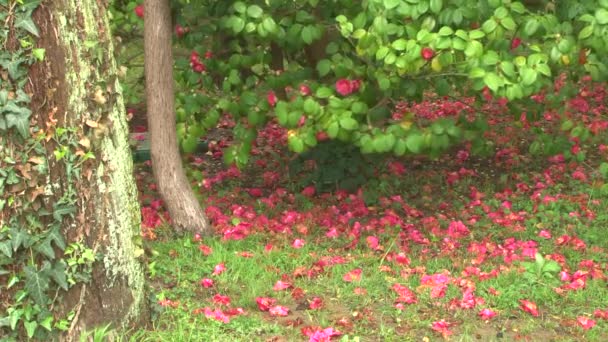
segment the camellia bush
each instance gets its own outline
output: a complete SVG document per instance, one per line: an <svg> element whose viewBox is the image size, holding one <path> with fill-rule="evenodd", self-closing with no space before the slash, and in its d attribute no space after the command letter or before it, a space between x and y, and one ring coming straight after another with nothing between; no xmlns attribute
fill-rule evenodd
<svg viewBox="0 0 608 342"><path fill-rule="evenodd" d="M363 153L418 154L437 156L458 142L468 141L478 153L488 147L482 138L487 119L480 104L491 98L503 101L516 123L524 111L528 120L542 120L543 116L530 109L541 105L554 105L563 131L576 138L590 134L587 127L574 121L565 114L561 95L569 91L584 77L604 82L608 74L608 0L562 1L446 0L290 0L240 1L172 0L175 33L178 131L184 151L194 150L200 137L216 125L222 114L229 113L235 120L234 132L237 142L223 154L228 163L246 164L259 127L273 119L288 130L288 147L299 154L326 140L336 140L358 146ZM116 33L130 32L144 20L142 5L136 2L115 1ZM424 115L413 115L408 104L432 97L468 100L466 112L461 106ZM567 77L571 82L539 101L539 94L554 87L559 77ZM538 149L550 143L537 142L530 149Z"/></svg>

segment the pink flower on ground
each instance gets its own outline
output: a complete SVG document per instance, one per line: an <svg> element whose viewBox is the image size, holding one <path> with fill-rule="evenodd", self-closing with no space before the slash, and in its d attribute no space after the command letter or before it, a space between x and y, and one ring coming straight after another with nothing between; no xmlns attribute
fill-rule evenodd
<svg viewBox="0 0 608 342"><path fill-rule="evenodd" d="M224 263L220 263L214 267L213 275L218 275L224 272L225 270L225 265Z"/></svg>
<svg viewBox="0 0 608 342"><path fill-rule="evenodd" d="M305 241L302 239L295 239L292 244L292 247L298 249L302 248L305 244Z"/></svg>
<svg viewBox="0 0 608 342"><path fill-rule="evenodd" d="M480 311L478 315L484 320L489 320L496 316L497 315L495 311L491 310L492 309L485 308Z"/></svg>
<svg viewBox="0 0 608 342"><path fill-rule="evenodd" d="M205 288L209 288L213 286L214 284L213 280L208 278L205 278L201 280L200 284Z"/></svg>
<svg viewBox="0 0 608 342"><path fill-rule="evenodd" d="M374 250L378 249L379 245L379 240L377 237L373 236L368 236L366 239L367 244L369 248Z"/></svg>
<svg viewBox="0 0 608 342"><path fill-rule="evenodd" d="M343 276L343 280L347 282L359 281L361 278L362 269L358 268L347 273Z"/></svg>
<svg viewBox="0 0 608 342"><path fill-rule="evenodd" d="M200 246L199 244L199 249L203 254L203 255L207 256L211 254L213 250L212 249L212 248L206 245L202 244Z"/></svg>
<svg viewBox="0 0 608 342"><path fill-rule="evenodd" d="M205 317L209 319L214 319L221 322L225 323L229 323L230 322L230 318L226 315L219 309L211 310L209 307L205 307L204 310Z"/></svg>
<svg viewBox="0 0 608 342"><path fill-rule="evenodd" d="M520 307L523 311L527 312L536 317L540 315L539 314L537 306L535 303L527 300L520 300Z"/></svg>
<svg viewBox="0 0 608 342"><path fill-rule="evenodd" d="M550 232L546 230L541 230L538 235L539 237L547 239L550 239L552 236Z"/></svg>
<svg viewBox="0 0 608 342"><path fill-rule="evenodd" d="M583 316L579 316L578 318L577 316L577 321L582 328L586 330L590 330L594 325L595 327L596 321L587 317Z"/></svg>
<svg viewBox="0 0 608 342"><path fill-rule="evenodd" d="M258 297L257 296L256 301L258 308L262 311L267 311L276 303L276 299L267 297Z"/></svg>
<svg viewBox="0 0 608 342"><path fill-rule="evenodd" d="M291 284L280 280L276 282L273 288L274 291L279 291L284 290L291 287L293 285Z"/></svg>
<svg viewBox="0 0 608 342"><path fill-rule="evenodd" d="M333 329L334 328L329 327L322 330L317 330L311 333L309 338L309 342L330 342L332 337L336 336L340 336L341 334L340 332Z"/></svg>
<svg viewBox="0 0 608 342"><path fill-rule="evenodd" d="M271 307L269 310L270 315L273 316L287 316L289 313L289 308L283 306L277 305L278 306Z"/></svg>
<svg viewBox="0 0 608 342"><path fill-rule="evenodd" d="M309 309L313 310L322 308L323 307L323 303L322 299L318 297L314 297L310 302L309 305Z"/></svg>
<svg viewBox="0 0 608 342"><path fill-rule="evenodd" d="M214 303L222 305L229 306L231 302L231 300L229 296L219 295L221 294L216 294L213 298Z"/></svg>
<svg viewBox="0 0 608 342"><path fill-rule="evenodd" d="M452 332L449 328L452 324L442 319L443 320L433 322L432 325L432 329L440 333L445 337L449 336L453 333Z"/></svg>

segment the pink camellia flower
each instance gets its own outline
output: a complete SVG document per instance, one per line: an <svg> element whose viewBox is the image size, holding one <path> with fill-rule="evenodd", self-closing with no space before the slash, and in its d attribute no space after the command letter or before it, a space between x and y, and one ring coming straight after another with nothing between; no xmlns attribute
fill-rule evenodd
<svg viewBox="0 0 608 342"><path fill-rule="evenodd" d="M343 276L343 280L347 282L359 281L361 278L362 269L358 268L347 273Z"/></svg>
<svg viewBox="0 0 608 342"><path fill-rule="evenodd" d="M538 235L539 237L547 239L550 239L552 236L550 232L546 230L541 230Z"/></svg>
<svg viewBox="0 0 608 342"><path fill-rule="evenodd" d="M267 100L270 106L273 107L275 106L278 100L274 91L269 91L267 95Z"/></svg>
<svg viewBox="0 0 608 342"><path fill-rule="evenodd" d="M597 309L594 312L594 317L597 318L601 319L608 320L608 309L605 310Z"/></svg>
<svg viewBox="0 0 608 342"><path fill-rule="evenodd" d="M225 264L223 263L219 263L221 264L217 264L214 268L213 275L218 275L224 272L225 270Z"/></svg>
<svg viewBox="0 0 608 342"><path fill-rule="evenodd" d="M520 38L516 37L514 37L511 41L511 49L515 49L521 45L522 40Z"/></svg>
<svg viewBox="0 0 608 342"><path fill-rule="evenodd" d="M315 187L313 186L307 186L309 187L305 187L302 191L301 194L307 197L312 197L315 195L316 191Z"/></svg>
<svg viewBox="0 0 608 342"><path fill-rule="evenodd" d="M263 196L263 192L262 189L258 188L252 188L247 190L250 196L257 198L261 197Z"/></svg>
<svg viewBox="0 0 608 342"><path fill-rule="evenodd" d="M284 290L291 287L293 285L289 283L280 280L276 282L273 288L274 291L279 291Z"/></svg>
<svg viewBox="0 0 608 342"><path fill-rule="evenodd" d="M214 303L221 305L229 306L231 302L231 300L229 296L219 295L221 294L216 294L213 298Z"/></svg>
<svg viewBox="0 0 608 342"><path fill-rule="evenodd" d="M209 288L213 286L214 285L214 281L213 280L208 278L205 278L201 280L200 284L205 288Z"/></svg>
<svg viewBox="0 0 608 342"><path fill-rule="evenodd" d="M333 329L334 328L329 327L322 330L317 330L313 332L309 335L309 342L330 342L332 337L336 336L340 336L341 334L340 332Z"/></svg>
<svg viewBox="0 0 608 342"><path fill-rule="evenodd" d="M295 239L292 244L292 247L297 249L301 248L305 245L305 241L302 239Z"/></svg>
<svg viewBox="0 0 608 342"><path fill-rule="evenodd" d="M350 80L344 79L340 79L335 83L336 90L339 94L343 96L347 96L351 94L354 90L353 88L353 84Z"/></svg>
<svg viewBox="0 0 608 342"><path fill-rule="evenodd" d="M276 303L276 299L267 297L258 297L257 296L256 301L258 308L262 311L267 311Z"/></svg>
<svg viewBox="0 0 608 342"><path fill-rule="evenodd" d="M270 315L273 316L287 316L289 313L289 308L283 306L277 305L278 306L271 307L269 310Z"/></svg>
<svg viewBox="0 0 608 342"><path fill-rule="evenodd" d="M375 236L368 236L366 239L367 244L369 248L375 250L379 248L379 239Z"/></svg>
<svg viewBox="0 0 608 342"><path fill-rule="evenodd" d="M449 328L452 324L442 319L443 320L433 322L432 325L432 329L436 331L441 333L444 337L451 336L452 332Z"/></svg>
<svg viewBox="0 0 608 342"><path fill-rule="evenodd" d="M596 321L587 317L583 316L579 316L578 318L577 316L577 321L582 328L586 330L590 330L594 325L595 327Z"/></svg>
<svg viewBox="0 0 608 342"><path fill-rule="evenodd" d="M211 254L213 250L212 249L212 248L206 245L202 244L200 246L199 244L199 249L203 254L203 255L207 256Z"/></svg>
<svg viewBox="0 0 608 342"><path fill-rule="evenodd" d="M134 8L135 15L136 14L139 18L143 18L144 16L144 7L143 5L139 5Z"/></svg>
<svg viewBox="0 0 608 342"><path fill-rule="evenodd" d="M230 321L229 317L223 313L220 309L211 310L208 306L204 308L204 313L207 319L212 319L225 323L229 323Z"/></svg>
<svg viewBox="0 0 608 342"><path fill-rule="evenodd" d="M323 303L322 299L318 297L314 297L310 302L309 304L309 308L312 310L319 309L323 307Z"/></svg>
<svg viewBox="0 0 608 342"><path fill-rule="evenodd" d="M303 96L307 96L311 94L311 92L310 88L306 85L302 84L299 88L300 94Z"/></svg>
<svg viewBox="0 0 608 342"><path fill-rule="evenodd" d="M537 306L535 303L527 300L520 300L520 307L523 311L527 312L536 317L540 315L539 314Z"/></svg>
<svg viewBox="0 0 608 342"><path fill-rule="evenodd" d="M489 320L496 316L496 312L490 309L486 308L480 311L478 315L484 320Z"/></svg>

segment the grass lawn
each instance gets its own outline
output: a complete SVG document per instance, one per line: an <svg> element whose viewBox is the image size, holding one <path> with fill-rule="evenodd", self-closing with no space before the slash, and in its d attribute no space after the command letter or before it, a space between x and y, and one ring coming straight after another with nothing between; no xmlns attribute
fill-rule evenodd
<svg viewBox="0 0 608 342"><path fill-rule="evenodd" d="M301 172L289 174L290 155L276 148L286 132L271 124L261 133L249 167L243 170L221 166L219 145L231 141L227 135L210 142L210 151L205 155L189 159L188 172L217 233L211 237L174 237L153 184L149 166L139 164L137 174L142 200L153 323L147 329L129 332L133 341L370 341L431 341L445 339L456 341L608 341L608 289L606 279L608 256L608 205L603 176L598 168L608 155L605 149L586 145L587 159L581 162L528 154L525 141L496 141L496 155L485 158L470 157L464 147L435 161L414 158L373 160L363 157L363 166L373 165L372 176L361 182L353 192L337 191L318 177L316 189L300 180L311 174L321 178L310 160L299 165Z"/></svg>

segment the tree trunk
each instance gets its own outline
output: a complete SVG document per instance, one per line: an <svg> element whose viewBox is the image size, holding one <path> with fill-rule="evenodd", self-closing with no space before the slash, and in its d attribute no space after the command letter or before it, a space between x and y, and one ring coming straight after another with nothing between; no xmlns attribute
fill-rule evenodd
<svg viewBox="0 0 608 342"><path fill-rule="evenodd" d="M210 233L210 227L203 211L191 188L183 170L176 134L176 120L174 104L174 98L173 59L171 37L172 33L169 0L145 0L144 27L145 68L148 127L150 135L150 144L152 165L155 177L158 183L160 193L167 207L172 220L172 224L178 232L188 231L202 233Z"/></svg>
<svg viewBox="0 0 608 342"><path fill-rule="evenodd" d="M13 256L15 271L21 277L24 267L27 281L29 267L44 276L44 262L56 263L78 254L62 254L65 247L60 236L48 244L48 249L39 248L37 239L57 228L68 246L72 243L95 252L98 256L89 269L82 267L77 269L85 279L77 278L75 284L66 291L55 291L58 286L47 288L43 310L49 310L56 321L67 317L70 312L75 313L62 339L72 340L85 330L108 324L117 329L129 327L139 323L146 313L143 266L136 256L142 249L136 242L140 236L141 216L133 174L133 166L128 140L128 129L121 89L118 82L107 12L107 1L44 0L34 12L33 21L38 28L39 39L35 40L35 48L45 48L45 59L31 66L25 90L31 97L30 137L24 140L13 130L0 139L0 153L10 154L22 168L21 178L8 192L15 200L0 211L0 227L6 225L32 235L32 245L19 247ZM30 291L25 301L35 302L35 298ZM4 312L6 301L4 297L0 312ZM75 274L68 269L68 280ZM0 199L5 197L0 188ZM24 260L20 266L17 260Z"/></svg>

